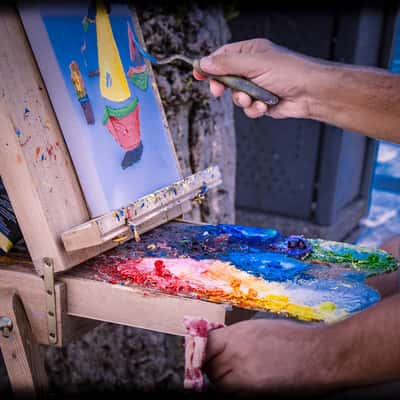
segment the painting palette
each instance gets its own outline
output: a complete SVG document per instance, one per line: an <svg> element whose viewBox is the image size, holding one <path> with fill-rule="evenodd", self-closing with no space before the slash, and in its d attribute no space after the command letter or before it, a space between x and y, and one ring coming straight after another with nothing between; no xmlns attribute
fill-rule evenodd
<svg viewBox="0 0 400 400"><path fill-rule="evenodd" d="M393 271L398 268L397 260L384 251L363 248L344 243L304 238L296 235L284 236L278 230L231 225L197 225L174 222L162 226L142 236L139 242L129 241L116 248L85 263L82 267L92 278L120 285L139 285L159 292L188 297L251 309L283 314L300 320L333 322L362 310L379 301L379 293L364 282L367 277Z"/></svg>

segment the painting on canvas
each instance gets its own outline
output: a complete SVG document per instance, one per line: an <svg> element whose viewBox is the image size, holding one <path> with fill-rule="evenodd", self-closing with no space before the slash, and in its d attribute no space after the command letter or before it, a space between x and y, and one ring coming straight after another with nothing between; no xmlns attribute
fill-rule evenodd
<svg viewBox="0 0 400 400"><path fill-rule="evenodd" d="M150 64L143 56L141 46L136 46L141 40L140 28L132 8L127 5L109 2L89 1L71 5L28 4L19 7L20 15L41 72L78 176L92 217L123 207L143 196L182 178Z"/></svg>

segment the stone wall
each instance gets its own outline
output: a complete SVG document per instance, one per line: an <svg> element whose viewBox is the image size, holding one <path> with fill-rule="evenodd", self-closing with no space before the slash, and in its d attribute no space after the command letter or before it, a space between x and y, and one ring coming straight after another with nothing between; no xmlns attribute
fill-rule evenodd
<svg viewBox="0 0 400 400"><path fill-rule="evenodd" d="M211 97L207 83L193 80L191 67L179 60L172 64L156 66L154 70L181 167L184 177L214 164L220 166L224 183L218 190L211 193L205 205L194 213L193 218L214 223L234 221L234 210L236 150L232 103L228 95L218 99ZM212 7L184 6L180 5L168 10L164 8L147 8L140 12L140 19L145 42L150 53L160 59L169 55L177 53L197 58L210 52L228 41L230 34L221 7Z"/></svg>

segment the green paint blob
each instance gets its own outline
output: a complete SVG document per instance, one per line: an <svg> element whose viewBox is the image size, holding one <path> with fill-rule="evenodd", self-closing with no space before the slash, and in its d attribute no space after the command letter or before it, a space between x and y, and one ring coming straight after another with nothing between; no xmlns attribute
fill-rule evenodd
<svg viewBox="0 0 400 400"><path fill-rule="evenodd" d="M102 124L105 125L110 117L122 118L124 117L133 111L136 107L138 102L138 98L136 96L132 101L125 106L124 106L120 108L114 108L107 106L105 106L105 108L102 120Z"/></svg>
<svg viewBox="0 0 400 400"><path fill-rule="evenodd" d="M382 250L362 247L349 244L330 241L325 241L318 239L310 239L313 248L312 252L304 259L310 262L347 265L359 271L365 272L368 277L387 272L392 272L398 268L398 263L397 259L388 253Z"/></svg>
<svg viewBox="0 0 400 400"><path fill-rule="evenodd" d="M143 71L145 72L135 73L133 73L130 78L133 84L143 91L147 90L148 84L148 75L147 71Z"/></svg>

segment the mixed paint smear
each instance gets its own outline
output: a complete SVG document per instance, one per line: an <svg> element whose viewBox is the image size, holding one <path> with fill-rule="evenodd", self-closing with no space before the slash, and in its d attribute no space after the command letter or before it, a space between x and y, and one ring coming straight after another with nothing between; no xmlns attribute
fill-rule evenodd
<svg viewBox="0 0 400 400"><path fill-rule="evenodd" d="M385 251L377 249L373 250L363 247L331 241L326 241L318 239L310 239L309 241L312 246L312 251L307 258L312 262L320 262L328 264L339 264L346 265L357 271L362 271L369 277L384 272L390 272L396 270L398 267L398 263L396 259Z"/></svg>
<svg viewBox="0 0 400 400"><path fill-rule="evenodd" d="M379 300L379 293L365 283L365 278L372 275L392 271L398 267L396 260L385 252L366 249L342 243L309 240L299 236L285 236L275 229L254 228L235 225L195 225L179 223L170 223L143 235L140 242L130 241L88 262L86 266L99 279L108 281L114 284L137 285L174 295L179 295L242 307L279 313L305 321L335 321L370 306Z"/></svg>

